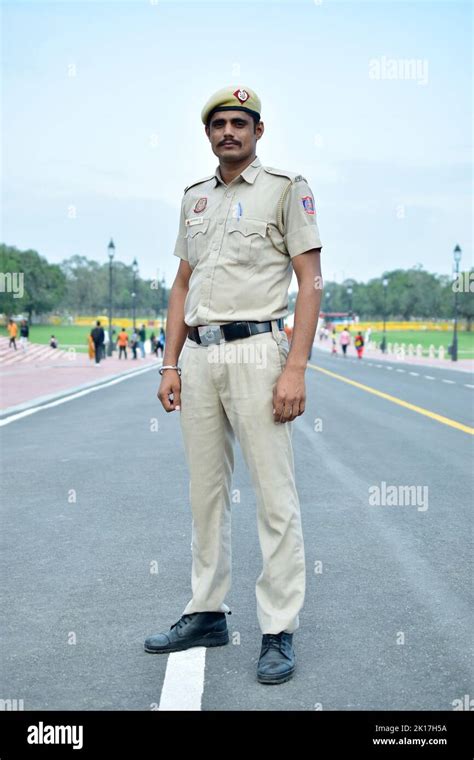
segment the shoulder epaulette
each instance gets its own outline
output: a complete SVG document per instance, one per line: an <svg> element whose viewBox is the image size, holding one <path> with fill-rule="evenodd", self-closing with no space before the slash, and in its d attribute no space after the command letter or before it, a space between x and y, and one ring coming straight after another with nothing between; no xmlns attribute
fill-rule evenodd
<svg viewBox="0 0 474 760"><path fill-rule="evenodd" d="M196 181L185 187L184 192L185 193L191 188L195 186L196 185L206 182L214 178L215 174L210 176L206 177Z"/></svg>
<svg viewBox="0 0 474 760"><path fill-rule="evenodd" d="M286 198L294 184L301 181L307 181L302 175L284 170L279 170L269 167L263 167L268 173L284 177L290 180L290 183L284 188L277 205L277 226L281 234L284 235L283 216L283 208Z"/></svg>
<svg viewBox="0 0 474 760"><path fill-rule="evenodd" d="M306 181L305 177L301 175L294 172L287 171L264 166L264 170L271 174L277 175L278 176L282 176L289 179L292 183L302 181Z"/></svg>

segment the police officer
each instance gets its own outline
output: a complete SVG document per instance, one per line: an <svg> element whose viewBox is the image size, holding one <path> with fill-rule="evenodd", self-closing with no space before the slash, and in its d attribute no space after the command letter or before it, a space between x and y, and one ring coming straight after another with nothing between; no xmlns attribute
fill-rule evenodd
<svg viewBox="0 0 474 760"><path fill-rule="evenodd" d="M179 411L190 480L192 518L192 596L178 621L166 632L152 635L145 640L145 651L155 653L173 652L196 646L216 646L229 643L226 614L231 612L224 600L231 586L231 484L234 462L234 440L238 439L255 488L257 503L257 522L263 565L256 583L257 618L263 635L256 677L261 683L278 684L292 677L295 666L293 641L305 595L305 558L299 502L295 485L291 422L305 411L305 370L316 327L321 301L320 243L313 193L302 175L261 165L255 147L264 133L260 100L250 87L229 86L212 95L201 114L212 150L220 161L215 173L185 188L175 252L180 262L169 300L167 339L158 396L166 412ZM288 288L294 271L299 285L290 351L283 320L288 313Z"/></svg>

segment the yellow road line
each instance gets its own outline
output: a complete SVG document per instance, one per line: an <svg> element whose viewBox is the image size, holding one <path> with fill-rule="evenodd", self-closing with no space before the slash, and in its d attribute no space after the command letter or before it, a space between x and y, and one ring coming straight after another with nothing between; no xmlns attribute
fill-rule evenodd
<svg viewBox="0 0 474 760"><path fill-rule="evenodd" d="M318 366L313 364L308 364L307 366L317 371L346 383L398 405L406 408L435 420L441 423L462 431L474 436L474 428L451 419L388 394L366 385L350 379L344 376Z"/></svg>

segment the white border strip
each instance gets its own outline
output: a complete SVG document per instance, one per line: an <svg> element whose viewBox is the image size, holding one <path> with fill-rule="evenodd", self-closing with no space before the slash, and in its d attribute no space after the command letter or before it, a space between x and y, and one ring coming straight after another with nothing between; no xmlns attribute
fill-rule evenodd
<svg viewBox="0 0 474 760"><path fill-rule="evenodd" d="M163 683L159 707L159 711L200 711L204 685L206 647L194 647L184 651L172 653L168 656L165 678Z"/></svg>

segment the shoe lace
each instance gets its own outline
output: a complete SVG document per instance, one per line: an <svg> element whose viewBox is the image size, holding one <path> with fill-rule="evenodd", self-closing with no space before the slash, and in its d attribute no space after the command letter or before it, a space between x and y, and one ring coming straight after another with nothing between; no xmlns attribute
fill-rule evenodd
<svg viewBox="0 0 474 760"><path fill-rule="evenodd" d="M280 651L282 640L280 635L276 634L265 634L263 643L265 647L269 649L272 648L276 649Z"/></svg>
<svg viewBox="0 0 474 760"><path fill-rule="evenodd" d="M176 622L171 626L171 629L177 627L178 629L179 630L187 624L192 618L192 614L185 614Z"/></svg>

